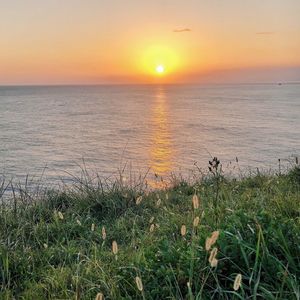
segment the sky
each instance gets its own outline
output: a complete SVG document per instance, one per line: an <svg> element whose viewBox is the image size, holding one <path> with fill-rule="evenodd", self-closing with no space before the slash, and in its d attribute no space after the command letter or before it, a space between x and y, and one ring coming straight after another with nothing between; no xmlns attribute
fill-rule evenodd
<svg viewBox="0 0 300 300"><path fill-rule="evenodd" d="M160 83L191 83L300 81L300 0L149 0L63 0L0 0L0 85L37 84L55 84ZM159 66L164 68L162 73L156 71Z"/></svg>

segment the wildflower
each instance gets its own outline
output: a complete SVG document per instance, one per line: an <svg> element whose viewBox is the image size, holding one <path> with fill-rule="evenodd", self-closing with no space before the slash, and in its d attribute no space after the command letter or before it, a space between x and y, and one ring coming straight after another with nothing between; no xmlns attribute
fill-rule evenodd
<svg viewBox="0 0 300 300"><path fill-rule="evenodd" d="M193 220L193 226L196 227L199 225L200 219L198 216L194 218L196 219Z"/></svg>
<svg viewBox="0 0 300 300"><path fill-rule="evenodd" d="M186 228L185 224L184 226L183 224L181 227L181 235L184 236L186 235L186 230L187 232Z"/></svg>
<svg viewBox="0 0 300 300"><path fill-rule="evenodd" d="M105 240L106 238L106 231L104 225L102 228L102 239Z"/></svg>
<svg viewBox="0 0 300 300"><path fill-rule="evenodd" d="M91 226L91 231L94 232L95 230L95 224L93 222Z"/></svg>
<svg viewBox="0 0 300 300"><path fill-rule="evenodd" d="M216 257L218 252L218 250L215 246L211 251L210 255L208 260L209 260L210 265L211 263L211 267L216 267L217 263L217 261Z"/></svg>
<svg viewBox="0 0 300 300"><path fill-rule="evenodd" d="M161 199L159 198L156 203L156 206L159 207L161 203Z"/></svg>
<svg viewBox="0 0 300 300"><path fill-rule="evenodd" d="M57 212L59 219L63 220L64 218L63 214L61 213L63 212L58 211L58 214Z"/></svg>
<svg viewBox="0 0 300 300"><path fill-rule="evenodd" d="M77 219L76 221L79 226L81 226L82 225L80 221L80 220Z"/></svg>
<svg viewBox="0 0 300 300"><path fill-rule="evenodd" d="M234 281L233 289L236 291L240 288L242 280L242 276L241 274L237 274Z"/></svg>
<svg viewBox="0 0 300 300"><path fill-rule="evenodd" d="M153 232L155 228L155 225L153 224L151 224L150 228L150 232Z"/></svg>
<svg viewBox="0 0 300 300"><path fill-rule="evenodd" d="M153 223L154 219L154 217L151 217L149 221L149 223Z"/></svg>
<svg viewBox="0 0 300 300"><path fill-rule="evenodd" d="M136 205L139 205L142 201L142 196L138 196L140 197L137 197L136 201Z"/></svg>
<svg viewBox="0 0 300 300"><path fill-rule="evenodd" d="M197 195L195 193L192 199L193 205L194 210L195 209L198 209L199 207L199 199Z"/></svg>
<svg viewBox="0 0 300 300"><path fill-rule="evenodd" d="M118 246L116 241L113 241L112 244L112 251L114 255L115 253L115 256L118 252Z"/></svg>
<svg viewBox="0 0 300 300"><path fill-rule="evenodd" d="M136 284L139 291L143 291L143 286L141 278L137 276L135 279Z"/></svg>
<svg viewBox="0 0 300 300"><path fill-rule="evenodd" d="M95 300L104 300L104 295L101 293L97 293Z"/></svg>

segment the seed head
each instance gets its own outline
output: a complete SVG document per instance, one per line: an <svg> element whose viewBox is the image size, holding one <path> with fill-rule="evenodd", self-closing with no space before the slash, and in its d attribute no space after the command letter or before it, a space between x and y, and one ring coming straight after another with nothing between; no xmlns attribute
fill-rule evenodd
<svg viewBox="0 0 300 300"><path fill-rule="evenodd" d="M139 291L143 291L143 286L141 278L137 276L135 279L136 284Z"/></svg>
<svg viewBox="0 0 300 300"><path fill-rule="evenodd" d="M209 258L209 262L210 264L213 260L214 258L215 260L218 250L215 246L211 251Z"/></svg>
<svg viewBox="0 0 300 300"><path fill-rule="evenodd" d="M233 289L236 291L240 288L242 281L242 276L241 274L237 274L234 281Z"/></svg>
<svg viewBox="0 0 300 300"><path fill-rule="evenodd" d="M211 237L207 237L206 239L205 246L206 251L209 251L212 245L212 241Z"/></svg>
<svg viewBox="0 0 300 300"><path fill-rule="evenodd" d="M211 236L212 244L212 245L215 244L219 236L219 231L213 231Z"/></svg>
<svg viewBox="0 0 300 300"><path fill-rule="evenodd" d="M194 218L196 219L193 220L193 226L196 227L199 225L200 219L198 216Z"/></svg>
<svg viewBox="0 0 300 300"><path fill-rule="evenodd" d="M95 300L104 300L104 295L101 293L97 293Z"/></svg>
<svg viewBox="0 0 300 300"><path fill-rule="evenodd" d="M105 240L106 238L106 231L104 225L102 228L102 239Z"/></svg>
<svg viewBox="0 0 300 300"><path fill-rule="evenodd" d="M216 242L219 236L219 231L214 231L211 235L211 236L206 239L205 246L206 251L209 251L211 248Z"/></svg>
<svg viewBox="0 0 300 300"><path fill-rule="evenodd" d="M217 267L218 261L218 259L214 258L211 262L210 264L212 268Z"/></svg>
<svg viewBox="0 0 300 300"><path fill-rule="evenodd" d="M161 203L161 199L159 198L156 203L156 206L159 207Z"/></svg>
<svg viewBox="0 0 300 300"><path fill-rule="evenodd" d="M63 220L64 218L64 217L62 213L63 212L58 211L58 215L59 219Z"/></svg>
<svg viewBox="0 0 300 300"><path fill-rule="evenodd" d="M153 232L155 228L155 225L153 224L151 224L150 228L150 232Z"/></svg>
<svg viewBox="0 0 300 300"><path fill-rule="evenodd" d="M91 226L91 231L94 232L95 230L95 224L93 222Z"/></svg>
<svg viewBox="0 0 300 300"><path fill-rule="evenodd" d="M151 217L149 221L149 223L153 223L154 219L154 217Z"/></svg>
<svg viewBox="0 0 300 300"><path fill-rule="evenodd" d="M136 205L139 205L142 201L142 196L138 196L140 197L137 197L136 201Z"/></svg>
<svg viewBox="0 0 300 300"><path fill-rule="evenodd" d="M46 250L48 248L48 244L44 243L43 245Z"/></svg>
<svg viewBox="0 0 300 300"><path fill-rule="evenodd" d="M80 221L80 220L77 219L76 222L80 227L82 225Z"/></svg>
<svg viewBox="0 0 300 300"><path fill-rule="evenodd" d="M195 209L198 209L199 207L199 199L197 195L195 193L192 199L193 205L194 210Z"/></svg>
<svg viewBox="0 0 300 300"><path fill-rule="evenodd" d="M181 235L184 236L186 235L186 230L187 232L186 228L185 224L184 226L183 224L181 227Z"/></svg>
<svg viewBox="0 0 300 300"><path fill-rule="evenodd" d="M115 256L118 252L118 246L116 241L113 241L112 244L112 251L114 255L115 253Z"/></svg>

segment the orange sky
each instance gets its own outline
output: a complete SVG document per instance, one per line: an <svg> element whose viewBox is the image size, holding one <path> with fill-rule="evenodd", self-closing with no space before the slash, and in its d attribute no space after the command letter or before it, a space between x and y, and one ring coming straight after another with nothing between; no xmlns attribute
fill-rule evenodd
<svg viewBox="0 0 300 300"><path fill-rule="evenodd" d="M204 82L209 81L214 82L241 79L241 73L249 81L261 80L265 81L280 80L300 81L300 0L212 0L208 1L192 0L188 1L170 0L145 1L137 0L92 0L88 1L70 0L61 1L55 0L29 0L25 1L12 0L0 2L0 84L91 84L100 83ZM159 77L155 70L158 64L164 65L165 73ZM275 80L274 69L278 75ZM265 74L260 79L259 74Z"/></svg>

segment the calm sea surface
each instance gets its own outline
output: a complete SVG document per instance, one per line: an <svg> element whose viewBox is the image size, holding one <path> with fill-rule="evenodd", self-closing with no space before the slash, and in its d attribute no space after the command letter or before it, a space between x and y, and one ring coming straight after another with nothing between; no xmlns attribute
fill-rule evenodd
<svg viewBox="0 0 300 300"><path fill-rule="evenodd" d="M70 174L76 175L80 170L79 166L83 166L83 158L87 169L98 172L102 176L110 176L125 165L133 172L145 172L150 167L150 175L155 173L163 176L171 172L187 174L190 170L195 169L195 162L200 167L206 167L211 155L219 157L226 166L238 156L241 168L278 168L278 157L284 162L300 154L300 85L293 84L279 85L270 85L158 86L87 86L65 87L0 87L0 173L7 177L23 178L27 175L44 175L50 182L62 178L69 178Z"/></svg>

